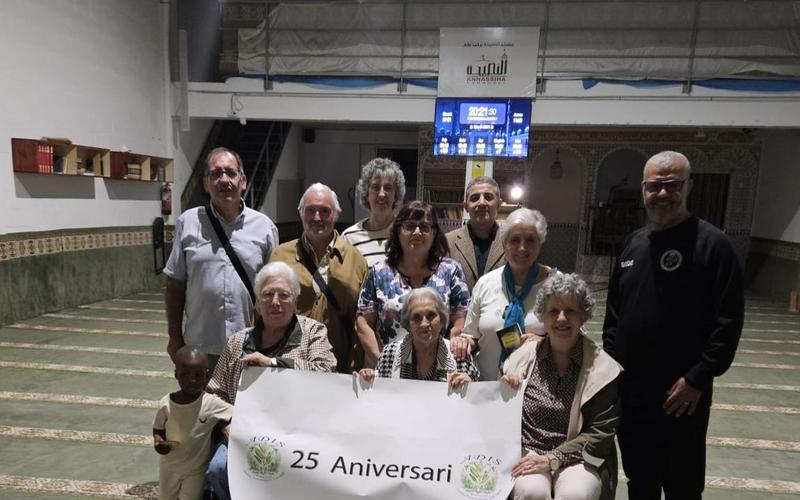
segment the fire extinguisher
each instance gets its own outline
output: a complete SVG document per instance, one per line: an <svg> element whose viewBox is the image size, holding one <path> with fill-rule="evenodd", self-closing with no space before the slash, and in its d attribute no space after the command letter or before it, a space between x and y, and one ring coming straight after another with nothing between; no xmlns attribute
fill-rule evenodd
<svg viewBox="0 0 800 500"><path fill-rule="evenodd" d="M161 197L161 211L163 215L170 215L172 211L172 195L171 186L168 182L161 185L160 199Z"/></svg>

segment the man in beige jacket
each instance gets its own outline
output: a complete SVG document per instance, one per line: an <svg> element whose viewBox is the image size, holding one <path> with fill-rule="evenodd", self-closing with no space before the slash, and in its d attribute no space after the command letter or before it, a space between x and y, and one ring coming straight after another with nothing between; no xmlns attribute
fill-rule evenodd
<svg viewBox="0 0 800 500"><path fill-rule="evenodd" d="M271 261L283 261L297 272L302 292L298 299L297 313L319 321L327 327L329 340L337 361L337 371L341 373L352 373L353 369L359 369L361 356L357 354L354 326L355 310L361 286L368 269L367 262L359 251L338 234L333 225L342 211L336 195L327 185L316 183L309 187L301 199L298 209L303 225L303 233L300 238L282 244L273 252Z"/></svg>
<svg viewBox="0 0 800 500"><path fill-rule="evenodd" d="M502 202L499 187L495 180L487 176L481 176L470 181L467 187L464 203L464 208L468 213L470 218L465 226L447 233L446 237L450 248L450 256L460 263L466 276L466 281L470 292L479 278L488 272L505 264L505 259L501 241L497 236L498 232L497 213Z"/></svg>

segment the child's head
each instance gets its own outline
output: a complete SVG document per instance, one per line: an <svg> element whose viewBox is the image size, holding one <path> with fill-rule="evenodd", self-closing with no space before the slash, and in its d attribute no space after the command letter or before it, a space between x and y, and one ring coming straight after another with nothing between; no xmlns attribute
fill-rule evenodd
<svg viewBox="0 0 800 500"><path fill-rule="evenodd" d="M197 345L185 345L176 352L175 359L175 376L182 391L189 395L198 395L204 390L208 381L208 363L206 354L201 351Z"/></svg>

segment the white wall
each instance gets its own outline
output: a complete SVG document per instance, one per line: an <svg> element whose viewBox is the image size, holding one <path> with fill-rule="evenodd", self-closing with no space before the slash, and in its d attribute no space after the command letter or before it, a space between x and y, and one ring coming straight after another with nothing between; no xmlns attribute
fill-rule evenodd
<svg viewBox="0 0 800 500"><path fill-rule="evenodd" d="M0 66L4 69L0 82L1 108L0 134L0 211L4 216L0 225L0 233L86 227L148 225L160 214L159 185L151 183L78 177L71 178L12 172L11 138L66 137L79 144L118 150L125 146L136 152L159 156L172 156L165 87L165 38L162 32L161 6L158 0L4 0L0 8Z"/></svg>
<svg viewBox="0 0 800 500"><path fill-rule="evenodd" d="M776 132L766 138L763 146L751 235L756 237L800 243L800 130Z"/></svg>
<svg viewBox="0 0 800 500"><path fill-rule="evenodd" d="M189 121L190 131L182 132L178 123L174 121L173 134L173 151L175 178L172 186L173 192L173 206L172 215L164 220L169 224L173 224L182 211L181 200L181 195L194 167L198 160L209 133L214 124L214 120L193 118Z"/></svg>
<svg viewBox="0 0 800 500"><path fill-rule="evenodd" d="M361 152L369 152L380 146L416 146L418 141L417 131L393 130L372 130L365 126L364 128L343 130L315 128L315 143L304 143L302 149L302 167L303 177L301 181L303 189L313 182L321 182L329 186L336 192L342 207L341 222L354 222L353 203L349 200L348 192L353 189L360 174L360 169L365 157L374 158L374 153L365 155Z"/></svg>
<svg viewBox="0 0 800 500"><path fill-rule="evenodd" d="M602 83L585 90L580 81L548 81L545 93L536 97L532 114L532 125L580 125L750 127L797 127L800 114L800 92L763 93L731 91L694 87L691 95L682 95L680 84L659 88L640 88ZM263 93L263 81L254 79L234 79L226 83L190 83L188 98L190 116L226 118L230 110L231 93L236 93L243 108L240 113L250 119L298 121L429 123L433 121L436 90L410 85L401 95L393 84L360 89L334 90L309 84L291 83L276 83L271 91Z"/></svg>

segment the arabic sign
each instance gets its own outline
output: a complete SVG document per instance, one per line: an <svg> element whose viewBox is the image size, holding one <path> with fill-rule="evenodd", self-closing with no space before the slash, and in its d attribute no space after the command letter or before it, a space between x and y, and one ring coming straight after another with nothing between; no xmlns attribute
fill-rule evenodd
<svg viewBox="0 0 800 500"><path fill-rule="evenodd" d="M440 35L438 95L442 97L533 97L535 93L539 38L539 27L517 27L515 28L440 28Z"/></svg>
<svg viewBox="0 0 800 500"><path fill-rule="evenodd" d="M311 498L342 500L355 498L408 499L506 499L513 485L511 469L519 459L521 447L520 424L523 390L515 391L498 382L469 383L463 392L449 394L446 383L379 378L369 387L352 376L252 367L244 371L234 410L228 468L232 497L237 500L259 499L304 500Z"/></svg>

